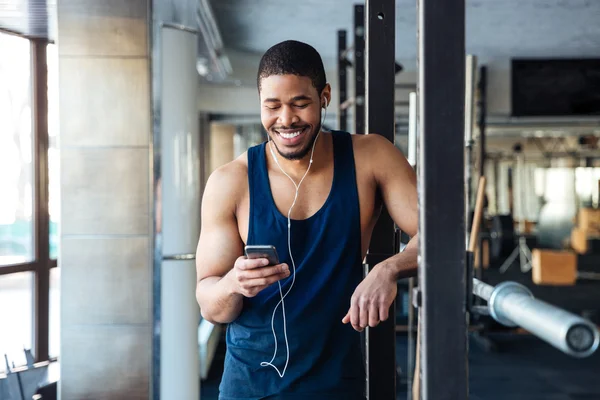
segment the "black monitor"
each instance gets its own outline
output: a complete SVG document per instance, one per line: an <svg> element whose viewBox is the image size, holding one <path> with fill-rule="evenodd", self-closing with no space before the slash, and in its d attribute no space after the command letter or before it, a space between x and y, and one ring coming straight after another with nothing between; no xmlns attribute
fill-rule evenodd
<svg viewBox="0 0 600 400"><path fill-rule="evenodd" d="M550 116L600 116L600 59L513 59L511 75L512 87L512 115L517 117Z"/></svg>

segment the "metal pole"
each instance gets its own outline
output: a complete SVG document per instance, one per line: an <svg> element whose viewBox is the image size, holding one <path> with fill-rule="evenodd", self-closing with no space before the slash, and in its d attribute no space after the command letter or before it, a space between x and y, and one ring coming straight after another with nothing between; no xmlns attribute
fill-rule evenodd
<svg viewBox="0 0 600 400"><path fill-rule="evenodd" d="M395 109L394 104L395 84L395 0L367 0L366 8L366 131L380 134L393 143L395 135ZM396 398L396 371L395 348L396 343L395 320L396 310L394 302L389 311L389 318L374 329L367 328L366 332L367 344L366 348L367 362L367 398L371 400L392 400ZM395 224L385 209L378 220L373 232L369 249L368 264L369 268L395 254ZM360 95L357 91L356 97L358 102Z"/></svg>
<svg viewBox="0 0 600 400"><path fill-rule="evenodd" d="M413 305L413 290L415 286L416 278L410 277L408 285L409 289L408 320L408 331L407 362L407 400L412 400L412 395L415 363L415 335L416 317L415 308ZM417 149L417 137L418 133L417 120L417 93L412 91L409 95L409 101L410 105L409 112L408 143L408 162L416 171Z"/></svg>
<svg viewBox="0 0 600 400"><path fill-rule="evenodd" d="M476 58L472 55L467 55L466 59L465 94L465 127L464 125L466 158L465 163L465 211L468 218L472 208L472 200L473 194L472 186L473 164L473 147L474 143L473 136L474 93L475 85L475 72ZM469 232L471 227L469 222L466 229L467 233L466 238L468 247Z"/></svg>
<svg viewBox="0 0 600 400"><path fill-rule="evenodd" d="M478 89L479 93L478 105L479 111L478 119L479 137L479 176L481 177L485 175L486 152L486 128L487 106L487 67L483 66L480 69ZM480 237L479 242L479 260L480 264L476 271L475 276L481 280L483 276L483 267L484 263L483 250L483 242ZM481 232L483 229L483 221L482 219L480 230Z"/></svg>
<svg viewBox="0 0 600 400"><path fill-rule="evenodd" d="M33 63L34 88L33 92L35 119L34 142L36 147L34 160L35 166L35 183L34 198L36 222L35 227L35 255L36 259L34 316L35 320L34 349L35 358L37 362L49 360L49 297L50 275L49 235L48 182L48 156L49 140L48 135L47 58L47 40L37 39L31 43Z"/></svg>
<svg viewBox="0 0 600 400"><path fill-rule="evenodd" d="M416 92L411 92L409 95L409 110L408 133L408 156L407 158L410 165L415 169L416 163L417 155L417 134L418 130L417 125L417 96Z"/></svg>
<svg viewBox="0 0 600 400"><path fill-rule="evenodd" d="M466 399L468 395L467 325L466 321L465 234L464 155L464 131L465 55L465 0L417 0L418 25L419 107L419 156L418 160L419 208L419 285L421 289L420 375L422 400L457 400Z"/></svg>
<svg viewBox="0 0 600 400"><path fill-rule="evenodd" d="M342 107L347 98L347 61L346 57L347 43L346 30L338 30L338 61L337 65L338 71L338 84L339 88L338 111L338 126L341 131L347 131L347 109Z"/></svg>
<svg viewBox="0 0 600 400"><path fill-rule="evenodd" d="M365 44L365 5L355 5L354 10L354 75L355 81L354 126L354 133L359 134L365 134L365 58L364 54Z"/></svg>
<svg viewBox="0 0 600 400"><path fill-rule="evenodd" d="M482 66L479 70L479 81L478 88L479 94L478 105L479 111L478 120L478 124L480 139L480 156L479 175L482 176L485 174L486 148L486 129L487 107L487 66Z"/></svg>

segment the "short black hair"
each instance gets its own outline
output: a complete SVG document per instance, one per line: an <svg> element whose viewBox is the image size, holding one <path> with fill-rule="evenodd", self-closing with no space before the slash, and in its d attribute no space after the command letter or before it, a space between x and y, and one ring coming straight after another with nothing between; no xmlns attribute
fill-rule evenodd
<svg viewBox="0 0 600 400"><path fill-rule="evenodd" d="M292 40L288 40L277 44L267 50L260 60L257 77L257 84L259 92L261 88L261 79L274 75L282 75L291 74L310 78L319 95L321 94L326 85L326 77L323 63L320 54L311 46L302 42Z"/></svg>

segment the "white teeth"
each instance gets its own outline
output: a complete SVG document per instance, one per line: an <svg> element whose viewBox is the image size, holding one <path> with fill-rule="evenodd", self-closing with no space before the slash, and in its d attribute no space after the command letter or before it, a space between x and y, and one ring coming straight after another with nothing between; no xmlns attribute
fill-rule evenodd
<svg viewBox="0 0 600 400"><path fill-rule="evenodd" d="M291 139L296 137L303 131L296 131L298 132L286 133L280 133L281 136L286 139Z"/></svg>

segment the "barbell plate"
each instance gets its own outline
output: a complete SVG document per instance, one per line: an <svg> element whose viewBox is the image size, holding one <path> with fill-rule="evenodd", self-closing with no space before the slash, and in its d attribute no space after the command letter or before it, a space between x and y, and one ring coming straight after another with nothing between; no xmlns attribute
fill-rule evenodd
<svg viewBox="0 0 600 400"><path fill-rule="evenodd" d="M490 234L490 255L492 259L497 260L508 255L514 249L515 245L514 222L512 216L508 215L497 215L492 218L492 224Z"/></svg>

